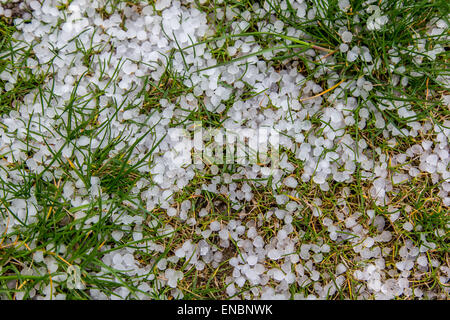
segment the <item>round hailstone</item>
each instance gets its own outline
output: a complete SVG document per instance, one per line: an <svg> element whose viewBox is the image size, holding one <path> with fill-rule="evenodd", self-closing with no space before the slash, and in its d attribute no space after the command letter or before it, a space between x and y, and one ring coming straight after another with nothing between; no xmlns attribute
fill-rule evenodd
<svg viewBox="0 0 450 320"><path fill-rule="evenodd" d="M407 181L408 179L408 175L404 174L395 173L392 178L392 181L394 185L396 185Z"/></svg>
<svg viewBox="0 0 450 320"><path fill-rule="evenodd" d="M195 264L196 270L200 271L204 270L205 266L205 263L201 261L199 261Z"/></svg>
<svg viewBox="0 0 450 320"><path fill-rule="evenodd" d="M143 41L148 39L148 35L145 30L139 30L136 35L136 36L139 41Z"/></svg>
<svg viewBox="0 0 450 320"><path fill-rule="evenodd" d="M248 257L247 261L250 266L252 266L256 265L258 259L257 256L253 255L252 255Z"/></svg>
<svg viewBox="0 0 450 320"><path fill-rule="evenodd" d="M250 227L247 232L247 237L251 239L255 238L257 235L257 233L256 228L252 227Z"/></svg>
<svg viewBox="0 0 450 320"><path fill-rule="evenodd" d="M339 275L345 272L346 272L347 269L345 265L341 263L336 266L336 271L337 275Z"/></svg>
<svg viewBox="0 0 450 320"><path fill-rule="evenodd" d="M342 121L343 118L341 112L339 110L335 109L330 109L329 111L330 119L332 122L337 123L341 121Z"/></svg>
<svg viewBox="0 0 450 320"><path fill-rule="evenodd" d="M121 241L119 240L123 237L124 233L124 232L117 230L116 230L111 233L112 238L116 241Z"/></svg>
<svg viewBox="0 0 450 320"><path fill-rule="evenodd" d="M37 1L34 0L29 3L31 9L33 9L33 11L37 11L41 9L41 4Z"/></svg>
<svg viewBox="0 0 450 320"><path fill-rule="evenodd" d="M320 173L316 174L313 178L313 181L317 184L322 184L326 182L326 174Z"/></svg>
<svg viewBox="0 0 450 320"><path fill-rule="evenodd" d="M33 259L36 263L40 263L40 262L44 261L43 255L43 251L39 250L40 251L36 251L33 255Z"/></svg>
<svg viewBox="0 0 450 320"><path fill-rule="evenodd" d="M403 229L409 232L413 230L413 225L409 222L405 222L403 225Z"/></svg>
<svg viewBox="0 0 450 320"><path fill-rule="evenodd" d="M273 170L269 167L262 167L261 169L261 173L263 176L267 176L271 175L272 171Z"/></svg>
<svg viewBox="0 0 450 320"><path fill-rule="evenodd" d="M428 157L427 155L426 162L429 164L433 166L436 166L438 161L438 155L434 154L430 154Z"/></svg>
<svg viewBox="0 0 450 320"><path fill-rule="evenodd" d="M214 165L213 164L210 168L211 172L211 174L216 175L218 174L219 170L218 166Z"/></svg>
<svg viewBox="0 0 450 320"><path fill-rule="evenodd" d="M236 289L234 285L235 284L231 284L229 285L228 285L226 289L226 294L227 292L228 296L232 296L236 293Z"/></svg>
<svg viewBox="0 0 450 320"><path fill-rule="evenodd" d="M221 229L220 223L218 221L215 221L211 222L209 227L211 231L216 232L216 231L220 231Z"/></svg>
<svg viewBox="0 0 450 320"><path fill-rule="evenodd" d="M5 17L10 18L12 15L12 10L10 9L5 9L3 13Z"/></svg>
<svg viewBox="0 0 450 320"><path fill-rule="evenodd" d="M177 212L177 209L172 207L171 207L167 209L167 215L170 217L176 216Z"/></svg>
<svg viewBox="0 0 450 320"><path fill-rule="evenodd" d="M240 287L241 287L245 284L246 280L244 277L240 276L241 277L238 277L235 281L236 284Z"/></svg>
<svg viewBox="0 0 450 320"><path fill-rule="evenodd" d="M182 258L185 257L186 253L183 248L177 248L179 249L175 250L175 254L178 258Z"/></svg>
<svg viewBox="0 0 450 320"><path fill-rule="evenodd" d="M384 242L388 242L392 239L392 235L391 232L387 231L383 231L379 236L379 240Z"/></svg>
<svg viewBox="0 0 450 320"><path fill-rule="evenodd" d="M227 70L228 72L229 73L233 75L237 74L239 71L239 67L238 67L234 64L230 64L230 65Z"/></svg>
<svg viewBox="0 0 450 320"><path fill-rule="evenodd" d="M228 230L224 229L223 229L219 231L219 238L223 240L228 240L230 235Z"/></svg>
<svg viewBox="0 0 450 320"><path fill-rule="evenodd" d="M346 12L351 6L349 0L339 0L338 3L338 5L341 10Z"/></svg>
<svg viewBox="0 0 450 320"><path fill-rule="evenodd" d="M296 188L298 184L297 180L296 179L292 177L289 177L285 179L284 184L289 188Z"/></svg>
<svg viewBox="0 0 450 320"><path fill-rule="evenodd" d="M418 265L423 266L421 267L426 267L428 265L428 261L426 257L427 256L422 255L418 257L417 261Z"/></svg>
<svg viewBox="0 0 450 320"><path fill-rule="evenodd" d="M259 279L258 274L254 271L255 270L249 269L245 274L249 280L254 281L258 281Z"/></svg>
<svg viewBox="0 0 450 320"><path fill-rule="evenodd" d="M279 281L283 280L285 276L284 272L278 269L276 269L273 274L273 278L278 281Z"/></svg>
<svg viewBox="0 0 450 320"><path fill-rule="evenodd" d="M128 265L129 266L133 265L135 261L133 255L129 253L128 253L124 255L123 259L124 263Z"/></svg>
<svg viewBox="0 0 450 320"><path fill-rule="evenodd" d="M122 67L122 71L126 74L129 75L137 71L137 65L133 63L129 60L126 60Z"/></svg>
<svg viewBox="0 0 450 320"><path fill-rule="evenodd" d="M280 251L275 249L272 249L268 251L267 256L272 260L277 260L281 258L281 253Z"/></svg>
<svg viewBox="0 0 450 320"><path fill-rule="evenodd" d="M408 171L409 175L412 177L416 177L421 173L420 170L414 167L411 167Z"/></svg>
<svg viewBox="0 0 450 320"><path fill-rule="evenodd" d="M433 142L428 140L424 140L423 139L422 144L423 149L427 151L428 150L432 147L433 143Z"/></svg>
<svg viewBox="0 0 450 320"><path fill-rule="evenodd" d="M313 270L311 273L311 280L316 281L318 281L320 278L320 272L316 271L318 270Z"/></svg>
<svg viewBox="0 0 450 320"><path fill-rule="evenodd" d="M124 120L129 120L134 118L134 110L127 110L125 111L124 111L122 116Z"/></svg>
<svg viewBox="0 0 450 320"><path fill-rule="evenodd" d="M348 44L344 43L340 44L339 48L340 52L344 53L348 51L349 49L349 48Z"/></svg>
<svg viewBox="0 0 450 320"><path fill-rule="evenodd" d="M158 261L157 266L158 269L164 271L162 270L166 270L167 266L167 261L168 263L167 259L163 258L162 259Z"/></svg>
<svg viewBox="0 0 450 320"><path fill-rule="evenodd" d="M278 20L274 23L274 26L277 31L281 31L283 29L284 25L284 23L282 21Z"/></svg>
<svg viewBox="0 0 450 320"><path fill-rule="evenodd" d="M237 52L237 48L233 46L229 46L227 49L227 51L230 56L234 56Z"/></svg>
<svg viewBox="0 0 450 320"><path fill-rule="evenodd" d="M348 51L347 54L347 60L348 62L352 62L356 61L356 60L358 57L358 53L356 53L353 51Z"/></svg>
<svg viewBox="0 0 450 320"><path fill-rule="evenodd" d="M114 254L114 255L112 260L114 265L119 265L122 261L123 260L121 255L118 253Z"/></svg>
<svg viewBox="0 0 450 320"><path fill-rule="evenodd" d="M343 42L348 43L350 43L352 41L352 37L353 37L352 33L348 31L346 31L342 33L341 37L343 41Z"/></svg>
<svg viewBox="0 0 450 320"><path fill-rule="evenodd" d="M277 235L277 238L280 242L287 238L287 232L284 230L280 230Z"/></svg>
<svg viewBox="0 0 450 320"><path fill-rule="evenodd" d="M275 216L279 219L281 220L282 218L283 220L286 214L286 211L284 210L278 209L276 210L275 211Z"/></svg>
<svg viewBox="0 0 450 320"><path fill-rule="evenodd" d="M90 138L86 136L83 136L78 139L78 145L81 146L87 146L89 144L90 140Z"/></svg>

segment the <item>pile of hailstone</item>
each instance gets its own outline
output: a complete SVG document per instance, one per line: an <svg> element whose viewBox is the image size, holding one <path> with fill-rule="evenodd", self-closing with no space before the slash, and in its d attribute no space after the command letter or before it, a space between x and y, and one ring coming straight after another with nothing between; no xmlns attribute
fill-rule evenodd
<svg viewBox="0 0 450 320"><path fill-rule="evenodd" d="M101 260L106 267L89 273L101 279L115 279L109 269L122 270L139 290L133 297L126 285L114 289L113 294L96 289L84 288L93 299L147 298L165 286L176 299L184 296L179 284L185 276L179 266L184 264L199 271L226 263L232 270L226 278L226 293L229 297L273 299L290 299L290 286L309 287L310 295L294 294L294 299L322 299L333 295L346 285L348 268L346 261L339 261L328 274L319 273L320 266L331 249L323 240L303 242L304 231L293 226L303 205L297 201L301 194L296 187L305 183L329 192L333 183L351 184L358 173L370 188L370 195L378 206L388 205L397 187L423 174L429 174L446 209L450 206L449 157L450 122L436 123L432 121L410 122L402 130L385 121L382 111L391 110L403 119L417 115L407 102L386 100L378 106L369 101L359 108L359 101L374 93L383 96L368 78L342 79L329 66L336 62L334 55L311 49L302 54L309 61L326 60L327 66L316 67L313 79L298 71L298 61L290 60L279 70L270 64L271 52L215 67L218 63L206 42L193 46L216 33L204 13L196 8L194 1L160 0L153 6L145 2L132 6L122 1L113 9L110 1L73 0L65 7L55 0L16 1L23 14L14 18L15 60L21 60L37 76L51 72L41 87L25 95L12 111L0 116L0 177L4 183L0 191L14 215L0 216L0 233L7 235L6 244L14 241L9 232L37 222L41 212L32 188L28 198L17 199L9 185L21 185L25 177L18 164L23 164L29 172L51 182L67 177L61 166L76 167L64 185L61 197L75 209L100 200L107 211L115 194L101 188L101 178L88 173L90 158L95 152L113 144L108 156L115 157L126 147L134 146L128 160L142 175L129 193L148 211L159 210L193 228L199 240L187 239L153 266L140 263L135 253L141 251L157 256L167 251L164 244L145 240L144 224L156 229L160 237L177 232L170 224L163 225L115 208L110 217L123 227L109 236L117 242L131 234L134 246L115 248L113 242L103 245ZM251 221L238 214L229 221L212 220L207 228L199 228L198 220L209 215L209 208L202 208L193 219L191 199L176 204L173 196L188 186L197 175L207 172L216 176L196 191L197 197L204 191L225 195L236 211L255 197L254 187L267 187L268 172L258 165L239 166L233 174L221 174L216 166L186 164L172 153L181 146L167 134L171 123L191 124L188 116L200 107L223 118L224 129L272 127L280 132L280 167L272 173L270 186L277 205ZM442 285L448 282L450 269L440 261L428 258L428 252L437 246L423 235L419 245L408 239L398 245L400 259L394 266L384 263L392 249L382 246L394 237L388 226L400 217L399 207L388 206L389 215L355 211L345 202L351 190L346 187L339 193L335 220L323 215L321 198L313 198L308 213L320 221L331 243L347 243L359 267L351 276L358 282L354 290L358 298L441 297L439 292L411 287L417 276L413 269L426 272L431 266L439 271ZM396 143L396 136L428 137L389 159L382 150L363 139L355 140L347 129L356 125L362 131L372 118L390 145ZM142 112L145 102L141 92L152 89L147 80L156 84L165 75L169 62L173 72L179 76L187 90L174 99L162 98L153 112ZM368 48L354 44L352 32L343 24L337 30L343 42L336 48L346 55L348 62L362 60L366 75L379 67L380 61ZM52 286L33 288L30 297L65 299L53 289L65 279L56 257L36 251L32 261L54 274ZM242 36L226 49L232 59L262 50L253 36ZM306 38L302 32L284 25L281 20L261 20L257 26L261 32L283 32L291 37ZM378 1L367 7L368 21L362 27L375 32L388 22L378 6ZM13 90L18 78L26 76L21 68L6 68L0 75L5 84L1 91ZM290 1L300 21L314 18L318 11L307 1ZM438 46L428 52L421 39L416 45L423 54L412 57L417 61L434 57L445 49ZM264 17L271 8L267 3L254 6L254 12L240 12L239 17ZM427 26L429 35L448 32L448 25L440 19ZM278 227L272 238L263 237L262 228L268 219L275 220ZM96 113L96 124L86 127L87 134L72 130ZM389 50L392 68L402 68L398 55L399 47ZM226 6L216 13L231 21L239 14ZM249 23L244 20L232 23L233 33L245 31ZM249 86L262 94L240 100ZM84 219L84 228L99 223L99 217ZM304 163L301 174L293 174L296 167L291 158ZM326 88L313 81L324 74L328 78ZM406 87L410 75L403 70L404 77L394 80ZM240 253L230 257L224 253L237 245ZM58 253L68 261L72 254L61 247ZM339 0L340 10L348 11L349 1ZM0 8L0 15L11 17L11 10ZM74 219L83 219L85 211L75 211ZM318 94L342 81L335 89L324 95ZM40 271L29 265L28 274L33 275ZM404 230L413 230L413 224L404 223ZM34 55L20 55L31 47ZM79 178L80 173L91 178L86 182ZM402 168L393 173L389 168L397 165ZM450 96L443 96L444 103L449 104ZM310 120L314 116L321 120L319 124ZM217 238L217 245L210 244L213 237ZM361 223L366 216L370 225ZM448 83L448 78L442 77L439 81ZM30 249L37 246L30 240ZM231 96L235 101L228 107ZM25 296L18 291L16 298ZM252 180L256 183L239 183Z"/></svg>

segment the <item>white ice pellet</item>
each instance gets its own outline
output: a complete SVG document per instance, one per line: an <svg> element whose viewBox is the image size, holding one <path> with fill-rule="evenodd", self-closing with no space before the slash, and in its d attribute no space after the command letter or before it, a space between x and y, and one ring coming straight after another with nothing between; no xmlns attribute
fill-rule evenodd
<svg viewBox="0 0 450 320"><path fill-rule="evenodd" d="M221 230L221 227L219 222L218 221L215 221L211 222L210 226L209 226L212 232L213 230L213 232Z"/></svg>
<svg viewBox="0 0 450 320"><path fill-rule="evenodd" d="M341 34L341 37L344 43L350 43L352 40L353 36L351 32L347 31L346 31Z"/></svg>
<svg viewBox="0 0 450 320"><path fill-rule="evenodd" d="M291 177L289 177L285 179L284 183L287 187L292 188L293 188L297 187L298 183L295 178Z"/></svg>
<svg viewBox="0 0 450 320"><path fill-rule="evenodd" d="M413 225L409 222L405 222L403 225L403 229L407 231L408 231L408 232L413 230Z"/></svg>
<svg viewBox="0 0 450 320"><path fill-rule="evenodd" d="M272 260L277 260L281 258L281 252L280 254L279 250L274 249L270 249L267 254L268 258L270 258Z"/></svg>
<svg viewBox="0 0 450 320"><path fill-rule="evenodd" d="M348 51L347 54L347 60L348 62L352 62L356 61L357 57L358 59L358 54L353 51Z"/></svg>
<svg viewBox="0 0 450 320"><path fill-rule="evenodd" d="M417 261L418 265L423 266L421 267L426 267L428 264L428 258L427 260L426 256L422 255L418 257Z"/></svg>

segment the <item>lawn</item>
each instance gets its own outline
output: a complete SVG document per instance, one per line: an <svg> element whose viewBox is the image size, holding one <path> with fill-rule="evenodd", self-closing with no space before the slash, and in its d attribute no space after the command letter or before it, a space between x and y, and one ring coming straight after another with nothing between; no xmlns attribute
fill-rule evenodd
<svg viewBox="0 0 450 320"><path fill-rule="evenodd" d="M0 299L317 299L399 299L448 299L450 270L448 245L450 194L449 2L442 0L263 0L259 1L239 0L0 0Z"/></svg>

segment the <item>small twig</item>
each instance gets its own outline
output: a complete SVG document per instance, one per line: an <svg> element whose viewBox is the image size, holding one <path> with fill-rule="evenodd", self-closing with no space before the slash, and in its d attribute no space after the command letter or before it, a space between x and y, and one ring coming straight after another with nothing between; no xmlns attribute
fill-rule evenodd
<svg viewBox="0 0 450 320"><path fill-rule="evenodd" d="M346 80L344 79L342 80L330 88L314 96L308 97L300 100L301 102L313 99L323 95L333 90L337 87Z"/></svg>

